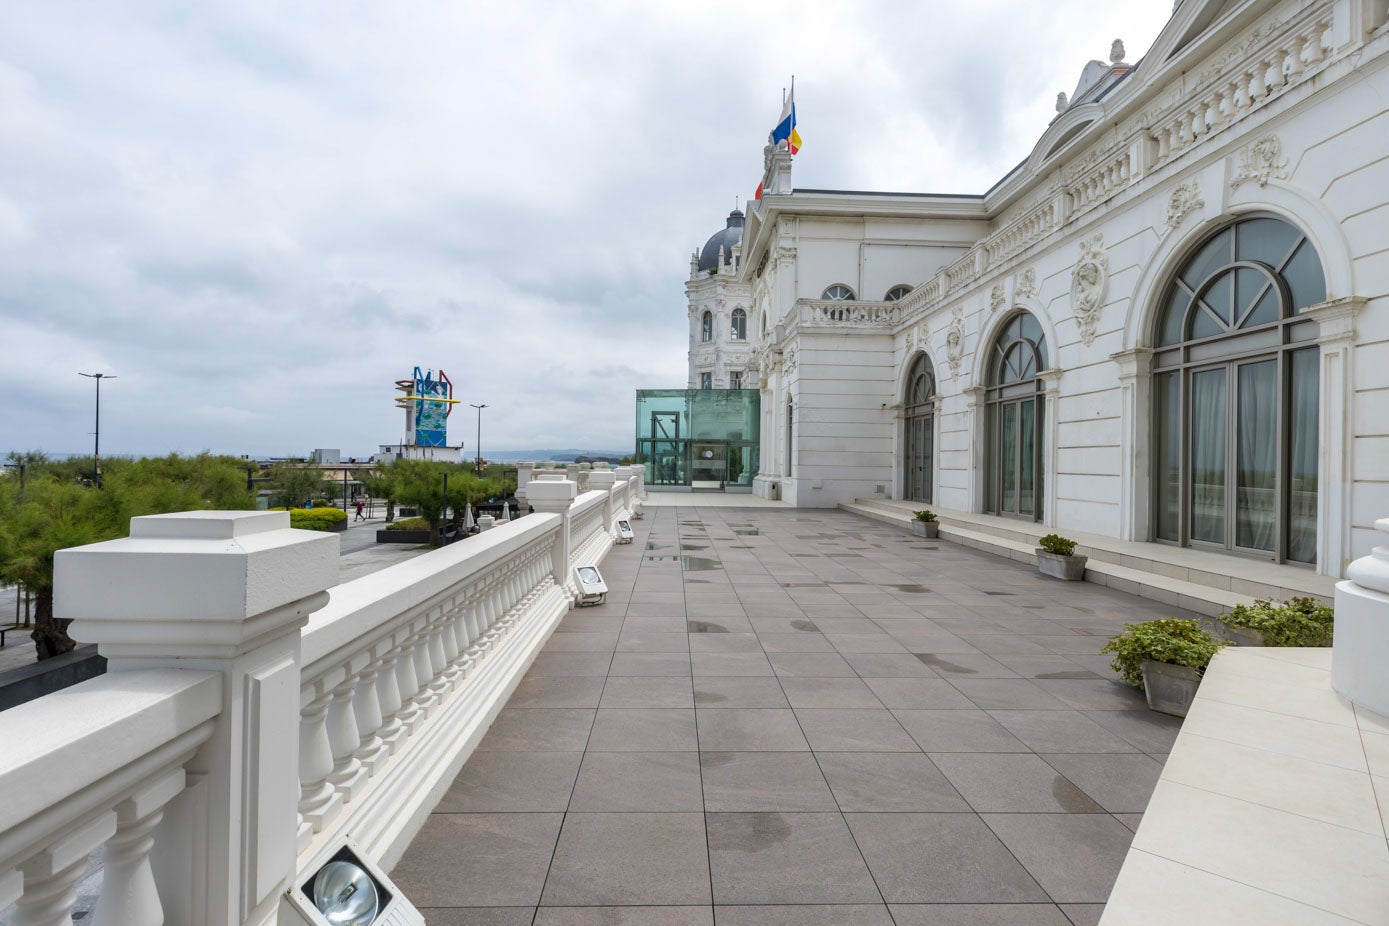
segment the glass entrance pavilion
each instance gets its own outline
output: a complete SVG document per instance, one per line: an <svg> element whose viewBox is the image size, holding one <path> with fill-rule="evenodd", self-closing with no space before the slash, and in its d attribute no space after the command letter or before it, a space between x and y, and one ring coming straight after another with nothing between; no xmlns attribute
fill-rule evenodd
<svg viewBox="0 0 1389 926"><path fill-rule="evenodd" d="M751 389L709 390L638 390L636 400L636 461L646 465L646 484L651 487L679 490L749 492L758 470L760 405L759 391Z"/></svg>

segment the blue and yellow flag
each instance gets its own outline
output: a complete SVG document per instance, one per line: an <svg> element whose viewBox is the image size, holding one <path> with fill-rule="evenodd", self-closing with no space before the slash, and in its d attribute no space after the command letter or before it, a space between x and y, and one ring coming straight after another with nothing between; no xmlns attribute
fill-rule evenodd
<svg viewBox="0 0 1389 926"><path fill-rule="evenodd" d="M791 90L784 103L780 119L772 133L773 144L778 144L784 140L788 142L788 148L793 155L799 152L802 142L801 138L798 132L794 99L794 81Z"/></svg>

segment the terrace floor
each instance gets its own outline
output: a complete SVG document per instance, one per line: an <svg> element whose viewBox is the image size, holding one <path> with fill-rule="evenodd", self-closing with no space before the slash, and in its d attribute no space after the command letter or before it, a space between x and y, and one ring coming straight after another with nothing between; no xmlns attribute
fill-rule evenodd
<svg viewBox="0 0 1389 926"><path fill-rule="evenodd" d="M664 507L654 495L632 545L615 547L601 566L611 592L605 605L569 613L392 874L433 926L472 924L797 924L963 924L1057 926L1097 922L1180 723L1148 710L1137 692L1117 682L1097 648L1124 623L1175 614L1172 608L1099 586L1042 579L1031 567L833 510Z"/></svg>

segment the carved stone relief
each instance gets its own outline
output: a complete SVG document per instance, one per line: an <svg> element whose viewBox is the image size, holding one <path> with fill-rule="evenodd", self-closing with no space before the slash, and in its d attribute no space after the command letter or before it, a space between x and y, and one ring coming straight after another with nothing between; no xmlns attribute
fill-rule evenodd
<svg viewBox="0 0 1389 926"><path fill-rule="evenodd" d="M1175 229L1189 213L1204 208L1205 203L1201 196L1197 181L1192 180L1174 187L1169 197L1165 222L1169 229Z"/></svg>
<svg viewBox="0 0 1389 926"><path fill-rule="evenodd" d="M1073 309L1081 337L1087 347L1094 342L1096 324L1101 310L1108 274L1108 259L1103 247L1103 234L1097 233L1081 240L1079 258L1073 273L1071 290Z"/></svg>
<svg viewBox="0 0 1389 926"><path fill-rule="evenodd" d="M952 377L957 377L960 373L960 369L964 354L964 342L965 328L962 307L956 306L953 311L951 320L946 328L946 356Z"/></svg>
<svg viewBox="0 0 1389 926"><path fill-rule="evenodd" d="M1038 295L1038 291L1035 268L1028 267L1015 280L1014 290L1016 298L1033 298Z"/></svg>
<svg viewBox="0 0 1389 926"><path fill-rule="evenodd" d="M1005 292L1003 282L998 282L993 285L990 295L990 303L991 311L996 311L1003 307L1005 300Z"/></svg>
<svg viewBox="0 0 1389 926"><path fill-rule="evenodd" d="M1231 189L1236 188L1247 181L1256 181L1262 188L1272 179L1285 180L1288 176L1286 169L1287 161L1282 155L1281 141L1276 134L1268 133L1241 150L1239 163L1231 183Z"/></svg>
<svg viewBox="0 0 1389 926"><path fill-rule="evenodd" d="M798 363L798 357L796 347L792 347L784 350L782 361L782 368L788 375L796 370Z"/></svg>

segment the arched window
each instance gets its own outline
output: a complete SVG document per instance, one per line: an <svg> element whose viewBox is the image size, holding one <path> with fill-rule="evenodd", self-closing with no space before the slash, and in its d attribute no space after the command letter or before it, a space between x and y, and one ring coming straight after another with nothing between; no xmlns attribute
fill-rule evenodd
<svg viewBox="0 0 1389 926"><path fill-rule="evenodd" d="M1307 236L1279 218L1260 216L1238 221L1205 238L1179 268L1164 293L1154 325L1154 535L1158 540L1245 552L1280 561L1315 563L1318 477L1318 355L1316 322L1297 316L1300 309L1324 301L1326 293L1321 261Z"/></svg>
<svg viewBox="0 0 1389 926"><path fill-rule="evenodd" d="M735 308L732 313L730 335L732 340L746 340L747 334L747 320L745 310L741 308Z"/></svg>
<svg viewBox="0 0 1389 926"><path fill-rule="evenodd" d="M987 448L985 506L992 513L1040 521L1042 514L1043 487L1042 442L1044 411L1043 383L1038 375L1047 365L1046 343L1040 324L1029 312L1019 311L1005 323L987 352L986 427Z"/></svg>
<svg viewBox="0 0 1389 926"><path fill-rule="evenodd" d="M912 291L912 287L907 285L897 285L888 290L884 297L884 301L889 302L895 302L905 297Z"/></svg>
<svg viewBox="0 0 1389 926"><path fill-rule="evenodd" d="M932 502L934 423L934 397L936 390L933 368L928 356L922 352L915 360L908 375L904 399L905 411L904 466L906 498L926 502Z"/></svg>
<svg viewBox="0 0 1389 926"><path fill-rule="evenodd" d="M828 301L850 301L856 298L852 289L844 284L833 284L825 289L822 294L821 299Z"/></svg>
<svg viewBox="0 0 1389 926"><path fill-rule="evenodd" d="M701 342L710 342L713 338L713 316L711 312L706 310L702 315L701 330Z"/></svg>

